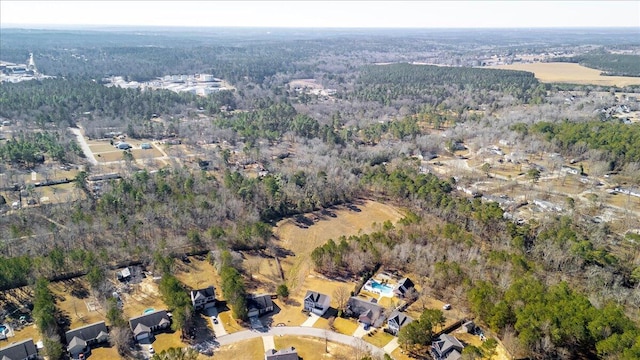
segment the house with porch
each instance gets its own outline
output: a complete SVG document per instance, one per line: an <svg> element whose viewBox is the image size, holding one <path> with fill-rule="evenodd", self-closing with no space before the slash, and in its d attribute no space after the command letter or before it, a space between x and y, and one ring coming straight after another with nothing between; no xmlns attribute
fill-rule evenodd
<svg viewBox="0 0 640 360"><path fill-rule="evenodd" d="M169 328L171 324L171 319L166 310L158 310L132 318L129 320L130 328L136 341L140 341L150 339L153 335L155 333Z"/></svg>
<svg viewBox="0 0 640 360"><path fill-rule="evenodd" d="M248 317L257 317L267 313L273 311L274 307L271 295L265 294L263 295L254 295L247 298L247 311Z"/></svg>
<svg viewBox="0 0 640 360"><path fill-rule="evenodd" d="M314 291L308 290L304 298L304 303L303 305L305 310L320 316L324 315L330 306L330 297L327 295L319 293Z"/></svg>
<svg viewBox="0 0 640 360"><path fill-rule="evenodd" d="M109 337L108 330L104 321L103 321L70 330L65 333L65 335L67 346L67 350L73 359L78 359L81 353L85 355L90 352L91 347L95 345L107 342Z"/></svg>
<svg viewBox="0 0 640 360"><path fill-rule="evenodd" d="M191 301L195 310L200 310L208 308L216 305L215 287L211 286L203 289L193 290L190 293Z"/></svg>

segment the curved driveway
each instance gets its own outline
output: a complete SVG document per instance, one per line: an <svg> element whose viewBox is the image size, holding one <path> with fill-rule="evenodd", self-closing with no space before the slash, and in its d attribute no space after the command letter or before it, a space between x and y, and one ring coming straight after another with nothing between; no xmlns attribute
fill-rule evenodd
<svg viewBox="0 0 640 360"><path fill-rule="evenodd" d="M350 346L357 346L364 345L373 355L382 356L386 353L383 349L376 347L369 343L361 339L347 335L341 334L335 332L317 328L296 326L290 327L286 326L284 327L271 327L268 331L264 332L248 330L237 332L219 337L216 339L220 346L231 344L240 341L255 338L259 338L263 336L279 336L283 335L304 336L310 336L324 339L325 337L330 341L344 344Z"/></svg>

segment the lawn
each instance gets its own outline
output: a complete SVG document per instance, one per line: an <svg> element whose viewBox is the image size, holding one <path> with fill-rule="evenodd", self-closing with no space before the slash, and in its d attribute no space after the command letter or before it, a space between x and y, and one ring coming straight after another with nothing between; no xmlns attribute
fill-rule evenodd
<svg viewBox="0 0 640 360"><path fill-rule="evenodd" d="M90 355L86 359L95 360L107 360L120 359L120 357L115 346L108 347L103 347L93 348Z"/></svg>
<svg viewBox="0 0 640 360"><path fill-rule="evenodd" d="M394 338L392 335L385 332L381 329L375 330L375 333L370 332L371 336L365 335L362 339L373 345L377 347L382 348L390 342Z"/></svg>
<svg viewBox="0 0 640 360"><path fill-rule="evenodd" d="M396 360L413 360L414 358L409 356L403 351L401 347L399 347L391 353L391 356Z"/></svg>
<svg viewBox="0 0 640 360"><path fill-rule="evenodd" d="M238 324L236 320L232 316L231 311L222 311L224 312L220 312L218 317L220 321L222 321L223 324L227 333L231 333L239 331L246 330L246 328L244 328Z"/></svg>
<svg viewBox="0 0 640 360"><path fill-rule="evenodd" d="M354 333L358 326L358 324L355 319L336 318L334 323L335 331L346 335L351 335Z"/></svg>
<svg viewBox="0 0 640 360"><path fill-rule="evenodd" d="M252 360L260 360L264 359L265 353L262 338L255 338L253 339L247 340L221 347L219 350L215 351L214 358L217 359Z"/></svg>
<svg viewBox="0 0 640 360"><path fill-rule="evenodd" d="M153 346L157 353L167 349L174 347L182 348L187 346L181 341L180 336L180 331L176 331L172 333L162 333L156 334L153 342Z"/></svg>
<svg viewBox="0 0 640 360"><path fill-rule="evenodd" d="M175 277L190 289L198 289L205 288L209 286L215 286L217 295L220 295L219 277L214 266L207 261L205 257L196 258L192 256L188 258L188 263L177 260L175 263L176 267Z"/></svg>
<svg viewBox="0 0 640 360"><path fill-rule="evenodd" d="M158 290L157 284L150 277L146 277L141 283L133 285L131 293L123 293L123 313L125 318L129 318L142 315L145 310L151 308L158 310L166 309L166 306L162 300Z"/></svg>
<svg viewBox="0 0 640 360"><path fill-rule="evenodd" d="M284 348L293 346L297 351L300 358L305 359L314 359L325 358L329 359L334 358L351 358L351 354L353 354L353 350L351 347L341 344L331 342L327 342L323 339L308 337L284 336L279 337L274 337L274 340L277 350Z"/></svg>

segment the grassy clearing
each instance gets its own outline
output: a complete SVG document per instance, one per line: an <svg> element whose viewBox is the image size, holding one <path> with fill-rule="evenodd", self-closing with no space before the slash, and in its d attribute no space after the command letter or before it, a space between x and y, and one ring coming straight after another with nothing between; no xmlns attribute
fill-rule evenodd
<svg viewBox="0 0 640 360"><path fill-rule="evenodd" d="M193 257L189 257L189 262L187 263L178 260L175 262L176 266L176 278L191 289L196 289L205 288L209 286L215 286L219 294L220 290L219 284L220 280L215 267L207 261L204 257L199 258Z"/></svg>
<svg viewBox="0 0 640 360"><path fill-rule="evenodd" d="M385 332L381 329L380 329L375 332L376 333L371 334L371 336L367 335L365 335L362 339L371 344L377 347L382 348L386 345L394 338L392 335Z"/></svg>
<svg viewBox="0 0 640 360"><path fill-rule="evenodd" d="M407 355L401 348L402 347L399 347L391 353L391 356L396 360L413 360L414 358Z"/></svg>
<svg viewBox="0 0 640 360"><path fill-rule="evenodd" d="M55 306L64 314L70 318L70 329L72 329L101 321L105 321L105 310L100 307L92 309L87 305L90 303L97 303L96 299L89 295L89 283L82 277L65 281L55 282L50 285L50 289L58 299Z"/></svg>
<svg viewBox="0 0 640 360"><path fill-rule="evenodd" d="M289 300L286 304L281 300L279 299L274 301L276 305L280 308L280 312L274 315L272 319L274 324L284 323L288 326L297 326L301 325L304 321L308 319L308 316L302 312L302 303L299 302L293 299L289 299Z"/></svg>
<svg viewBox="0 0 640 360"><path fill-rule="evenodd" d="M146 309L151 308L158 310L166 309L166 306L160 296L157 285L150 277L147 277L139 284L132 285L132 291L128 295L127 293L123 294L123 313L125 318L129 318L141 315Z"/></svg>
<svg viewBox="0 0 640 360"><path fill-rule="evenodd" d="M265 351L263 346L263 342L261 338L253 338L255 339L246 340L222 347L214 353L214 358L218 359L259 360L263 360Z"/></svg>
<svg viewBox="0 0 640 360"><path fill-rule="evenodd" d="M303 359L332 359L336 358L340 359L347 358L351 358L353 351L351 347L341 344L331 342L327 342L325 348L325 340L323 339L307 337L284 336L280 337L275 337L274 342L277 349L293 346L297 351L299 356Z"/></svg>
<svg viewBox="0 0 640 360"><path fill-rule="evenodd" d="M602 76L601 71L573 63L564 63L552 62L550 63L533 63L492 66L494 68L512 70L519 70L533 72L538 79L542 82L553 83L565 83L608 86L617 86L640 85L640 78L636 77L610 76Z"/></svg>
<svg viewBox="0 0 640 360"><path fill-rule="evenodd" d="M319 220L308 228L302 228L296 225L293 219L287 219L279 222L274 230L275 235L280 240L279 245L292 251L296 256L280 260L289 286L292 292L302 291L302 284L312 269L312 265L309 260L310 252L330 239L336 239L342 236L349 236L376 231L384 221L389 220L395 223L404 216L396 207L367 200L356 204L360 211L353 211L343 207L337 207L332 210L336 217L316 215Z"/></svg>

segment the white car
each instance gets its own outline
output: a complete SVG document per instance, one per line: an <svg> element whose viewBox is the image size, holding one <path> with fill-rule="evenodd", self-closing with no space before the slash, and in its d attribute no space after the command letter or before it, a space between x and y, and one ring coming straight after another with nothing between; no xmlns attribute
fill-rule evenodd
<svg viewBox="0 0 640 360"><path fill-rule="evenodd" d="M446 310L450 310L451 308L451 304L445 304L444 306L443 304L443 309Z"/></svg>
<svg viewBox="0 0 640 360"><path fill-rule="evenodd" d="M152 345L150 345L148 351L149 349L149 352L150 354L154 354L155 352L155 351Z"/></svg>

